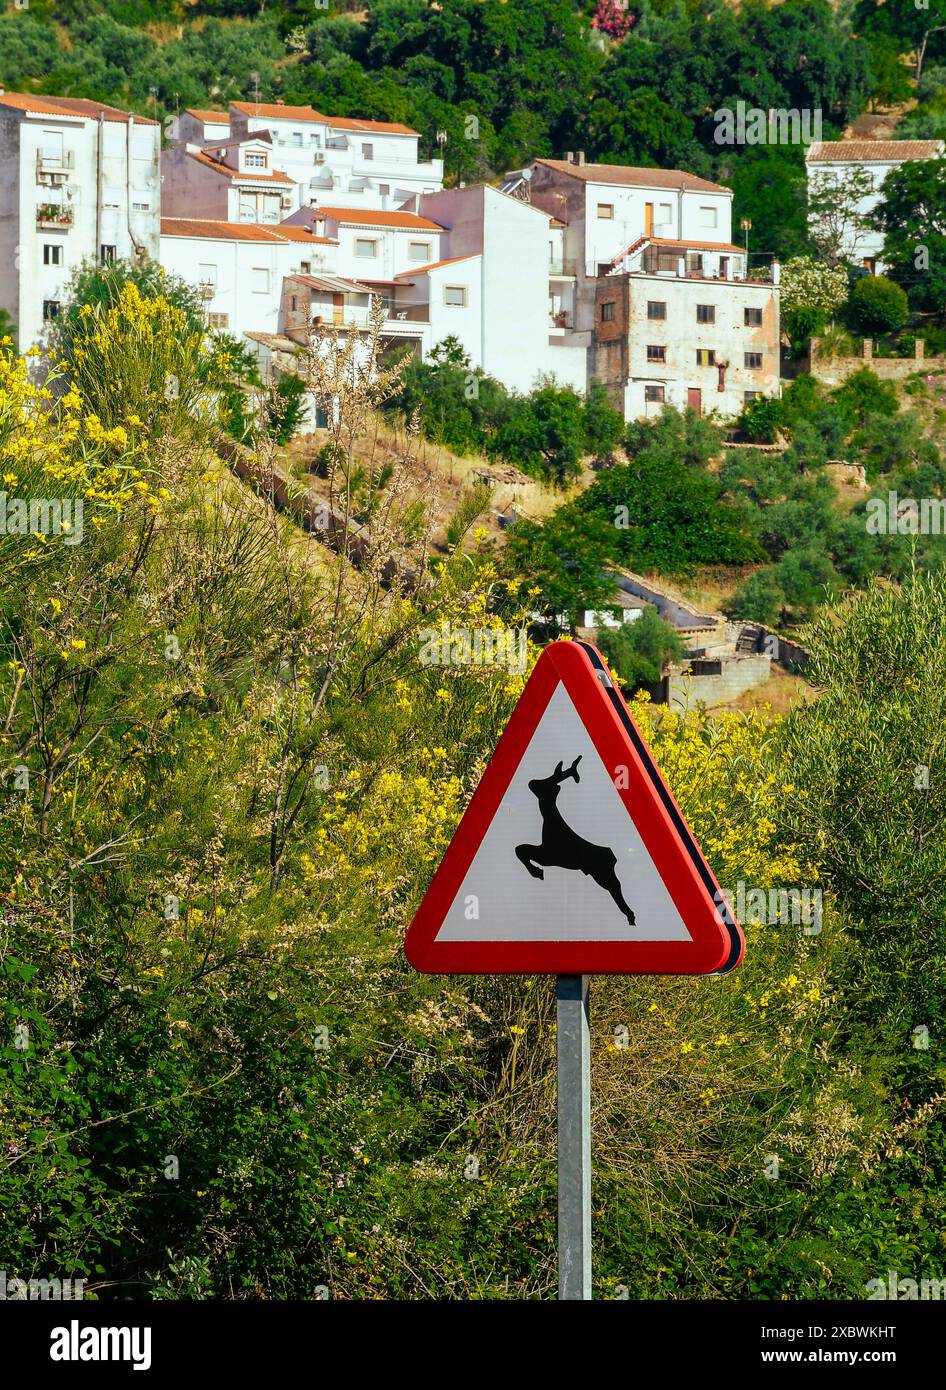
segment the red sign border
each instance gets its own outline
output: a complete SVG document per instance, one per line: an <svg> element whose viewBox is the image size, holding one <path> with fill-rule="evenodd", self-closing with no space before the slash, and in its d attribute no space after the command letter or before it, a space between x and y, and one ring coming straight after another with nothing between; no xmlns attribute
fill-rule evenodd
<svg viewBox="0 0 946 1390"><path fill-rule="evenodd" d="M611 683L600 654L588 644L562 640L544 648L495 751L408 930L404 946L409 963L420 972L454 974L708 974L737 966L745 946L741 931L724 904L712 874L615 684ZM559 682L563 683L606 769L627 768L628 788L616 787L692 939L686 942L521 941L439 942L435 938Z"/></svg>

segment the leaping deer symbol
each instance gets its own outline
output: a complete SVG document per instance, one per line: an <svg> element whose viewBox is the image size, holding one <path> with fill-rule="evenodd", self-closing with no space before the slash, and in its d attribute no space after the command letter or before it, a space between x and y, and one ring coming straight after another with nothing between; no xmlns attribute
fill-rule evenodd
<svg viewBox="0 0 946 1390"><path fill-rule="evenodd" d="M552 775L543 779L529 780L529 789L538 800L542 821L542 839L540 845L519 844L514 851L531 876L544 880L543 867L558 867L582 872L608 892L631 926L635 925L635 916L623 897L621 886L616 874L616 856L609 847L595 845L585 840L567 825L556 805L562 783L570 778L579 783L578 765L582 758L579 754L568 769L563 772L563 762L559 761Z"/></svg>

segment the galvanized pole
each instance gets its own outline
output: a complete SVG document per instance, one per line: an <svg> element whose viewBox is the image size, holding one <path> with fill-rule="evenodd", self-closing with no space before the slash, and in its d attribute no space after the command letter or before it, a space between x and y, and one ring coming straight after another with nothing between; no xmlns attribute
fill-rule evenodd
<svg viewBox="0 0 946 1390"><path fill-rule="evenodd" d="M591 1300L591 1174L589 976L561 975L557 977L557 1075L559 1300Z"/></svg>

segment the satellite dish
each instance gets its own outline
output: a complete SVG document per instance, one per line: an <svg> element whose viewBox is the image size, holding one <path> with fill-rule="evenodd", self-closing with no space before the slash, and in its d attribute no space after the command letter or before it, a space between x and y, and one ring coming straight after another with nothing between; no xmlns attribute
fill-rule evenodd
<svg viewBox="0 0 946 1390"><path fill-rule="evenodd" d="M521 171L521 177L527 181L532 179L532 173L531 169L527 168Z"/></svg>

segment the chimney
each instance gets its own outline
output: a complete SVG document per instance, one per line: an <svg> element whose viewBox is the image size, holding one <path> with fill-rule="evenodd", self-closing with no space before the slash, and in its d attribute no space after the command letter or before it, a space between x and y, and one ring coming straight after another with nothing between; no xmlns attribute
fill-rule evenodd
<svg viewBox="0 0 946 1390"><path fill-rule="evenodd" d="M571 151L565 151L565 163L573 163L574 159L573 152Z"/></svg>
<svg viewBox="0 0 946 1390"><path fill-rule="evenodd" d="M579 166L585 166L585 151L580 149L577 153L577 157L576 161Z"/></svg>
<svg viewBox="0 0 946 1390"><path fill-rule="evenodd" d="M773 285L779 285L780 281L780 264L777 260L773 260L771 267L771 281Z"/></svg>

